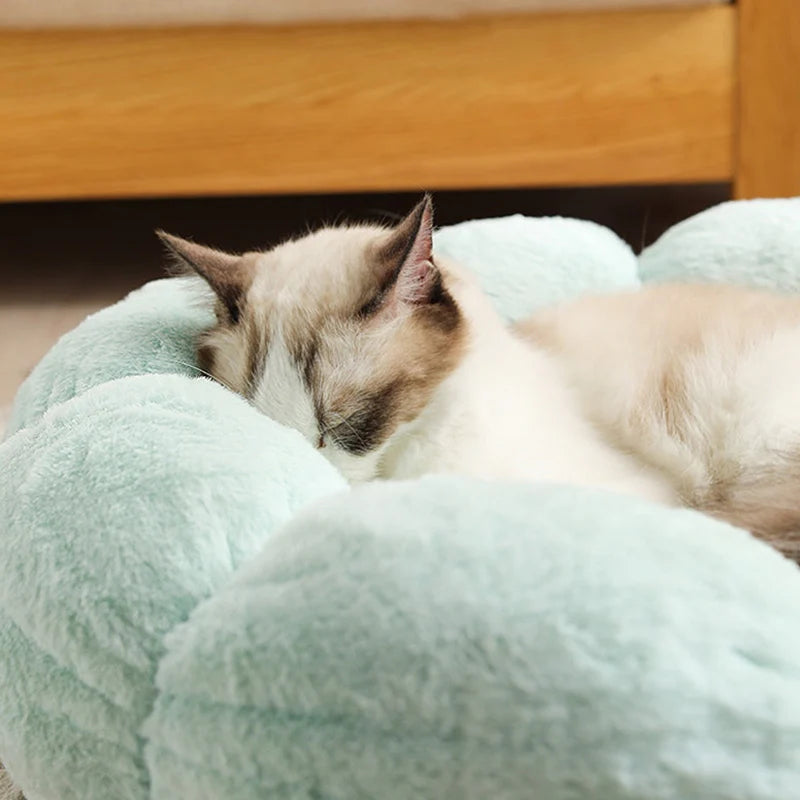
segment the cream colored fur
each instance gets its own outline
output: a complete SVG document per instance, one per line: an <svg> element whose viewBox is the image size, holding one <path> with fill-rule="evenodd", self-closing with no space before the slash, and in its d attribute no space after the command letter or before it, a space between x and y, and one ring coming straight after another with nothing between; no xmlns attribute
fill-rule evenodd
<svg viewBox="0 0 800 800"><path fill-rule="evenodd" d="M655 286L619 295L588 297L543 312L511 329L466 271L431 254L432 209L428 197L392 231L375 225L325 229L259 254L244 255L240 261L166 235L166 243L217 290L220 324L205 337L211 373L277 420L300 431L353 482L451 472L485 478L581 485L642 497L658 503L690 506L747 528L796 558L800 551L800 299L732 287L710 286Z"/></svg>
<svg viewBox="0 0 800 800"><path fill-rule="evenodd" d="M400 428L387 444L377 469L379 478L413 478L429 472L453 472L472 476L573 484L598 487L670 503L676 501L671 487L648 465L628 457L609 445L582 413L579 396L567 382L559 361L542 348L534 347L517 335L502 321L478 286L457 265L440 263L448 285L467 321L469 333L466 353L459 367L444 381L424 411L412 422Z"/></svg>
<svg viewBox="0 0 800 800"><path fill-rule="evenodd" d="M761 532L800 528L800 347L800 299L729 286L664 285L612 296L589 297L546 312L518 327L534 345L556 356L570 385L574 387L585 415L620 449L657 468L675 490L682 503L705 510Z"/></svg>

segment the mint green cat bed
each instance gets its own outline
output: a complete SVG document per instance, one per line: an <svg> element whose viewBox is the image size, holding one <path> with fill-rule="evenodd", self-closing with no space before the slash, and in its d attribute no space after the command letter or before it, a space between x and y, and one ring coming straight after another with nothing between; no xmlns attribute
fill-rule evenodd
<svg viewBox="0 0 800 800"><path fill-rule="evenodd" d="M163 279L92 317L58 343L20 390L0 459L0 755L30 800L368 800L734 800L797 800L800 791L800 570L747 534L689 511L670 511L620 497L562 487L489 484L451 478L379 484L352 491L301 436L270 421L225 389L195 375L192 340L211 320L184 281ZM580 221L513 218L475 222L439 231L437 247L476 269L509 319L578 292L635 287L643 279L705 278L800 289L800 201L763 201L720 206L674 228L638 259L610 231Z"/></svg>

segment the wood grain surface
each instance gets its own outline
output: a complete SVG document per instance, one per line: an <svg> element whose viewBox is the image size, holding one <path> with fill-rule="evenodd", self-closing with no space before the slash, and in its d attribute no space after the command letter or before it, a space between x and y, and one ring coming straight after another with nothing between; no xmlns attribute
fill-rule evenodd
<svg viewBox="0 0 800 800"><path fill-rule="evenodd" d="M740 198L800 195L800 0L739 0L739 80L738 129L735 193Z"/></svg>
<svg viewBox="0 0 800 800"><path fill-rule="evenodd" d="M732 176L735 45L735 9L729 5L703 8L563 14L431 22L405 22L289 28L210 28L151 30L0 32L0 200L132 196L575 185L728 180Z"/></svg>

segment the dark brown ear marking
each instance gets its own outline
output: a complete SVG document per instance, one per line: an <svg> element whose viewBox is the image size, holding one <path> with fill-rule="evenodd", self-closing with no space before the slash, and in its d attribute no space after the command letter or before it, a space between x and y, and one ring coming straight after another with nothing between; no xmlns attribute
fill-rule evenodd
<svg viewBox="0 0 800 800"><path fill-rule="evenodd" d="M360 308L356 316L367 317L374 313L388 301L414 307L419 320L447 333L453 331L459 324L461 316L457 305L445 286L441 272L435 262L432 250L433 218L432 197L426 193L422 199L391 233L388 239L378 252L378 271L385 276L381 290Z"/></svg>
<svg viewBox="0 0 800 800"><path fill-rule="evenodd" d="M252 261L246 257L230 254L183 239L160 230L156 234L174 259L180 270L193 272L203 277L217 295L227 312L231 322L235 323L239 320L245 295L252 282L254 272Z"/></svg>
<svg viewBox="0 0 800 800"><path fill-rule="evenodd" d="M385 243L380 252L381 261L392 268L389 276L390 280L396 277L403 264L413 255L418 259L430 259L432 252L433 208L431 195L426 193L421 200L395 228L388 242ZM412 254L412 250L418 251Z"/></svg>
<svg viewBox="0 0 800 800"><path fill-rule="evenodd" d="M391 231L375 253L375 272L380 282L380 289L357 310L356 316L364 318L373 314L388 301L395 307L402 305L420 307L449 301L449 297L443 287L442 277L434 261L432 252L433 210L431 196L427 193L408 215Z"/></svg>

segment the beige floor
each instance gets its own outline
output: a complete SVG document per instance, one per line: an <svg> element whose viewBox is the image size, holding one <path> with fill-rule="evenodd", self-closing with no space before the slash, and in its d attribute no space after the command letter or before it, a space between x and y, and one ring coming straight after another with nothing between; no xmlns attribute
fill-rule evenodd
<svg viewBox="0 0 800 800"><path fill-rule="evenodd" d="M88 314L114 300L117 294L111 290L106 298L89 301L76 297L66 297L56 301L15 303L9 304L0 302L0 341L5 342L3 356L0 362L0 420L3 411L11 402L18 386L34 366L61 335L71 329Z"/></svg>
<svg viewBox="0 0 800 800"><path fill-rule="evenodd" d="M151 232L145 228L139 235L151 248L133 247L126 240L117 245L108 238L113 234L107 228L100 236L94 231L84 209L74 216L57 214L53 207L43 206L0 206L0 369L0 427L19 385L58 338L74 327L89 314L115 301L137 286L160 273L158 248L150 242ZM88 227L85 233L75 231L82 222Z"/></svg>
<svg viewBox="0 0 800 800"><path fill-rule="evenodd" d="M121 298L133 287L130 281L112 280L107 282L102 292L94 292L90 298L82 296L80 282L76 283L69 291L38 300L34 297L8 300L4 296L0 301L0 340L2 347L0 361L0 430L4 429L4 424L18 386L59 337L73 328L89 314Z"/></svg>

